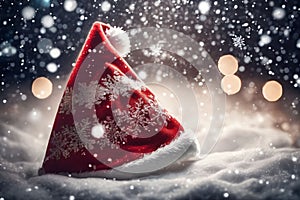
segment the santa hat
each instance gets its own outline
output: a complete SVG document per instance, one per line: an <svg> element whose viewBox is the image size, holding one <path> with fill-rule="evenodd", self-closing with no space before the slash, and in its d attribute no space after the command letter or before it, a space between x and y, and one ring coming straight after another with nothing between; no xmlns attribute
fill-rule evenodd
<svg viewBox="0 0 300 200"><path fill-rule="evenodd" d="M130 44L128 35L121 28L115 28L103 23L94 23L69 79L58 110L50 137L43 164L39 174L52 173L66 173L81 176L102 176L118 178L127 176L136 173L150 172L165 166L176 160L185 160L199 153L198 144L193 133L184 129L179 122L160 106L154 95L138 77L122 57L130 52Z"/></svg>

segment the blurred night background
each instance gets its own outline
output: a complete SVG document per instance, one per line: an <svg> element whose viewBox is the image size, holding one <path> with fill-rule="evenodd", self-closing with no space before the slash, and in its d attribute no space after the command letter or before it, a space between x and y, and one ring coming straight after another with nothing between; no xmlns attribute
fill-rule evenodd
<svg viewBox="0 0 300 200"><path fill-rule="evenodd" d="M10 185L15 186L16 177L22 177L40 187L43 183L37 183L29 177L35 174L41 163L54 118L66 83L79 53L93 23L99 21L128 30L133 28L146 27L167 28L181 32L192 38L209 53L217 66L223 55L230 55L239 62L234 80L241 80L241 86L237 86L236 91L227 95L225 127L225 135L216 151L236 150L240 156L237 162L244 162L244 148L256 147L260 150L248 150L255 156L252 160L241 166L252 166L258 175L249 175L234 171L229 176L226 167L233 163L232 154L225 154L227 164L215 166L215 162L223 157L212 157L208 170L215 178L214 169L224 165L224 177L228 177L230 184L226 185L221 177L211 179L219 184L208 182L218 192L209 192L217 199L230 197L227 189L238 199L251 185L242 186L241 190L234 188L237 181L230 176L240 176L246 179L256 177L252 186L260 188L263 183L265 191L273 193L273 197L293 199L299 198L299 180L297 186L293 181L298 180L299 171L300 121L300 0L292 0L187 0L92 0L88 1L74 0L28 0L24 1L0 0L0 143L0 181L0 189ZM265 90L272 96L271 100L263 94L263 88L268 81L274 81L278 87ZM259 155L272 160L260 165L250 163L260 159ZM36 166L27 172L20 161L29 162L29 169L34 162ZM34 89L33 82L43 76L43 84ZM21 191L36 191L33 186L20 186ZM125 58L134 67L134 52ZM275 151L265 155L260 148L266 147ZM240 129L226 129L229 125L239 125ZM278 155L275 147L291 147L287 151L278 149ZM11 171L19 176L5 179ZM250 196L256 192L260 195L260 190L250 189ZM56 184L44 187L56 190ZM183 64L182 69L183 74L189 73ZM34 94L35 90L46 92L39 95ZM160 50L152 57L160 57ZM64 198L75 199L73 194ZM172 195L173 181L169 187ZM197 164L205 168L205 162ZM15 194L7 190L7 196ZM68 179L71 185L75 180ZM157 185L151 182L150 186ZM278 197L277 192L283 195Z"/></svg>

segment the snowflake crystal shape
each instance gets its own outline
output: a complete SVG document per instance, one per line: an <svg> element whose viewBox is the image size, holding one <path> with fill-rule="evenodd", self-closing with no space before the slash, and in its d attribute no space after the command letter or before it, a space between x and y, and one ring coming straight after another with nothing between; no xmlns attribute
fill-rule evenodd
<svg viewBox="0 0 300 200"><path fill-rule="evenodd" d="M158 57L159 56L163 53L162 48L163 47L159 44L155 45L150 46L150 55L155 56L153 57Z"/></svg>
<svg viewBox="0 0 300 200"><path fill-rule="evenodd" d="M113 115L117 125L119 127L124 131L131 134L134 137L138 137L139 134L144 132L157 131L164 125L166 124L166 119L167 115L165 111L160 107L156 101L150 100L144 100L143 98L139 98L133 105L127 105L127 110L122 110L118 108L118 109L113 110Z"/></svg>
<svg viewBox="0 0 300 200"><path fill-rule="evenodd" d="M50 148L50 155L48 155L46 159L54 158L58 160L62 157L67 158L69 157L71 153L75 153L80 151L84 146L84 145L81 141L76 131L74 126L69 126L67 125L63 127L61 131L53 132L53 135L50 140L50 144L52 145L52 148Z"/></svg>
<svg viewBox="0 0 300 200"><path fill-rule="evenodd" d="M114 72L114 76L107 75L107 77L102 79L101 83L104 85L97 87L96 95L96 99L97 103L101 103L103 101L107 100L107 94L108 96L110 101L117 100L120 96L129 98L132 93L132 90L144 90L145 86L141 81L137 81L130 78L126 76L121 76L118 72Z"/></svg>
<svg viewBox="0 0 300 200"><path fill-rule="evenodd" d="M89 83L79 83L78 88L75 94L74 93L75 104L81 106L91 109L93 105L97 104L101 104L102 101L110 100L111 101L118 99L120 97L128 97L132 94L133 90L144 90L145 86L141 81L137 81L125 76L120 75L116 70L113 75L109 75L101 80L101 85L96 81L92 81Z"/></svg>
<svg viewBox="0 0 300 200"><path fill-rule="evenodd" d="M245 42L244 38L240 35L239 36L234 34L229 35L232 37L233 43L234 46L239 48L241 49L245 46Z"/></svg>
<svg viewBox="0 0 300 200"><path fill-rule="evenodd" d="M101 142L109 142L105 145L108 145L112 148L116 148L116 145L114 144L119 144L124 143L128 140L127 139L128 134L120 129L117 125L115 121L110 117L108 117L101 123L105 128L105 137L108 139Z"/></svg>
<svg viewBox="0 0 300 200"><path fill-rule="evenodd" d="M89 84L85 83L79 83L78 86L78 90L74 95L75 103L80 106L84 106L87 108L91 109L93 105L94 105L96 101L95 99L95 95L98 85L97 81L91 81Z"/></svg>

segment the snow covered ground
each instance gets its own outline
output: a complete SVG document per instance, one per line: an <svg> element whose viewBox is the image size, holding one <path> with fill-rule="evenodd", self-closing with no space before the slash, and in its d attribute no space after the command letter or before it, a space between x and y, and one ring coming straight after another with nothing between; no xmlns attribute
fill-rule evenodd
<svg viewBox="0 0 300 200"><path fill-rule="evenodd" d="M245 126L241 125L225 125L222 135L214 151L204 159L187 165L183 171L173 168L160 172L149 177L144 177L139 179L118 181L114 180L106 180L102 178L76 178L57 175L50 175L38 176L37 171L41 164L50 130L44 127L49 121L44 117L40 124L31 120L34 125L28 125L15 121L16 126L11 126L1 123L1 133L0 142L1 146L0 157L0 199L121 199L212 199L300 199L300 150L292 146L292 141L289 135L268 125ZM46 116L52 117L54 112ZM38 111L32 115L39 115Z"/></svg>

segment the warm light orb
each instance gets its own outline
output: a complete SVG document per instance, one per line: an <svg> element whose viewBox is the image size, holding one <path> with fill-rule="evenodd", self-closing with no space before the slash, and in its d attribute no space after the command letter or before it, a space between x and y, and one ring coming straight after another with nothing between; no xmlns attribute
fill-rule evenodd
<svg viewBox="0 0 300 200"><path fill-rule="evenodd" d="M231 75L237 72L238 68L238 62L236 58L234 56L230 55L223 55L225 56L221 56L218 62L218 68L220 72L224 75Z"/></svg>
<svg viewBox="0 0 300 200"><path fill-rule="evenodd" d="M225 75L221 81L221 86L224 92L228 94L228 95L232 95L235 94L239 92L241 88L241 81L239 77L235 75L226 75L226 77Z"/></svg>
<svg viewBox="0 0 300 200"><path fill-rule="evenodd" d="M32 92L34 96L40 99L44 99L50 96L52 92L53 86L52 82L48 79L44 77L40 77L36 79L35 79L32 84Z"/></svg>
<svg viewBox="0 0 300 200"><path fill-rule="evenodd" d="M264 98L268 101L273 102L279 100L279 99L282 95L283 91L281 84L276 81L273 80L271 81L266 82L262 89L262 91Z"/></svg>

